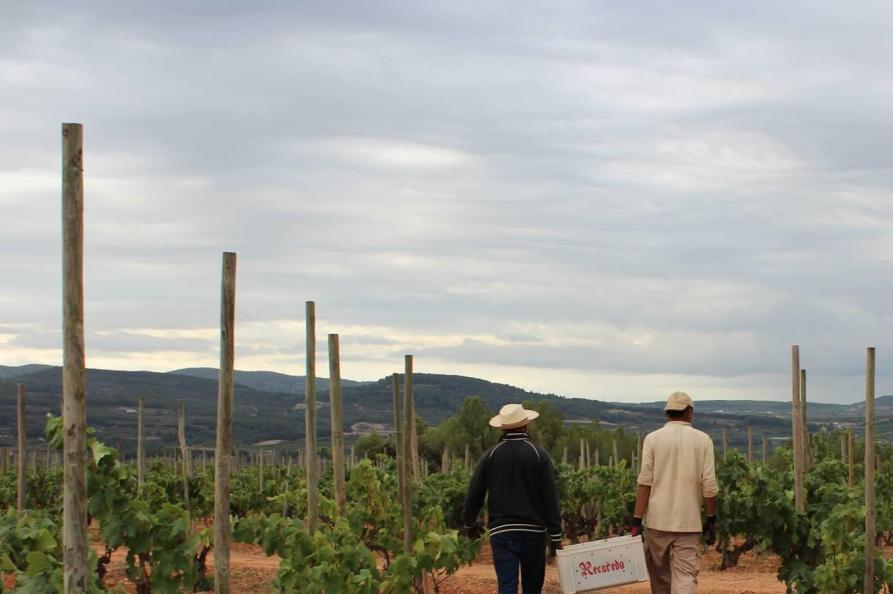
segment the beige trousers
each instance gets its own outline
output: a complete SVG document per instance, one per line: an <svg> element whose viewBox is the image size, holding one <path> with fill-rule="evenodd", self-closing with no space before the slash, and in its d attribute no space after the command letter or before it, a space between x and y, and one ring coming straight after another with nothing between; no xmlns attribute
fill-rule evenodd
<svg viewBox="0 0 893 594"><path fill-rule="evenodd" d="M645 528L645 556L650 578L652 594L695 594L697 590L697 578L699 570L699 548L701 532L692 533L668 532Z"/></svg>

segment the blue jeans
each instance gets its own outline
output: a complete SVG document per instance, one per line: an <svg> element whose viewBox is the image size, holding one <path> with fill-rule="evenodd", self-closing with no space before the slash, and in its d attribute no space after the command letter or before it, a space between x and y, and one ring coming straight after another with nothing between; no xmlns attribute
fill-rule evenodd
<svg viewBox="0 0 893 594"><path fill-rule="evenodd" d="M544 581L546 560L545 555L545 534L529 532L505 532L491 536L490 540L495 568L498 581L498 594L518 594L518 587L519 567L523 594L541 594Z"/></svg>

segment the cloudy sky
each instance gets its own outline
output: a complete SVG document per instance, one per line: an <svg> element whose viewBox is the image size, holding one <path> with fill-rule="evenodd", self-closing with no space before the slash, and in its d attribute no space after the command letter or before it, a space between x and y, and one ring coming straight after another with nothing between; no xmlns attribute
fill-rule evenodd
<svg viewBox="0 0 893 594"><path fill-rule="evenodd" d="M850 402L864 395L865 346L878 346L878 393L893 393L893 230L893 78L890 74L893 10L888 3L667 2L425 2L84 2L64 10L36 2L8 3L0 27L0 364L61 363L60 122L75 121L85 125L87 346L89 367L160 370L217 364L221 251L238 251L237 368L303 372L304 301L316 300L320 344L329 332L341 333L344 376L373 380L400 368L404 352L417 355L416 370L471 375L542 391L618 400L656 400L679 388L698 398L790 398L790 344L800 344L813 399Z"/></svg>

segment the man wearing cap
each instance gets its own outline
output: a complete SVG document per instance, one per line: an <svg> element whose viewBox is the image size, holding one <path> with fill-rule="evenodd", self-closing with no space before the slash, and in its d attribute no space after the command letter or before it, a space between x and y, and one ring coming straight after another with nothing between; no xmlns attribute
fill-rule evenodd
<svg viewBox="0 0 893 594"><path fill-rule="evenodd" d="M647 435L643 444L641 469L639 475L636 508L631 531L635 535L642 533L644 517L646 560L653 594L687 594L696 592L699 567L699 545L702 534L709 545L716 541L716 497L718 493L712 440L708 435L692 427L693 401L685 392L673 392L664 407L667 422L662 428ZM701 511L702 503L706 510L706 520L702 521Z"/></svg>
<svg viewBox="0 0 893 594"><path fill-rule="evenodd" d="M506 404L488 424L503 431L500 441L484 453L474 472L465 504L463 518L467 533L473 536L482 532L477 523L478 513L487 494L488 525L494 564L498 581L498 594L518 594L519 567L523 594L541 594L545 572L545 547L548 538L551 557L561 546L561 526L554 466L545 449L530 441L527 431L530 422L539 416L537 412L525 409L519 404Z"/></svg>

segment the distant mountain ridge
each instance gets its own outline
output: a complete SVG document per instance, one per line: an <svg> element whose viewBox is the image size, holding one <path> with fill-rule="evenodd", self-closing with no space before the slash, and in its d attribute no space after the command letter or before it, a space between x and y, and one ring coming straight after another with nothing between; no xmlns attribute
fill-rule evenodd
<svg viewBox="0 0 893 594"><path fill-rule="evenodd" d="M239 384L259 390L270 392L278 392L290 394L305 394L305 377L269 371L250 371L234 370L234 381ZM217 380L220 372L217 368L197 367L173 370L167 373L197 377L206 379ZM328 378L317 377L317 390L328 390L329 384ZM357 385L364 382L356 381L342 378L342 386L348 386Z"/></svg>
<svg viewBox="0 0 893 594"><path fill-rule="evenodd" d="M130 452L135 441L137 398L144 397L150 450L172 448L176 442L176 402L183 399L187 416L187 437L190 444L213 447L216 424L217 369L199 368L166 373L88 369L87 375L88 421L105 440ZM651 431L663 423L662 402L629 404L537 393L512 386L464 376L420 373L413 377L418 417L428 424L437 424L455 412L467 396L480 396L493 412L507 402L546 400L556 407L568 422L597 421L606 428L623 428L626 432ZM304 438L303 377L271 372L236 372L234 434L237 443L247 445L270 439L280 439L296 448ZM23 382L27 393L28 440L40 440L46 412L58 414L61 391L61 367L38 366L0 367L0 447L14 444L16 383ZM790 434L790 405L782 401L697 401L695 424L717 439L728 430L731 444L741 446L748 425L759 440L764 433L774 440L785 440ZM362 421L389 431L393 421L391 377L369 382L345 381L343 388L345 425L349 428ZM859 432L864 413L862 404L841 405L810 402L808 410L811 428L847 426ZM893 395L876 399L877 435L886 439L893 439ZM323 444L329 433L328 382L318 379L318 431Z"/></svg>

